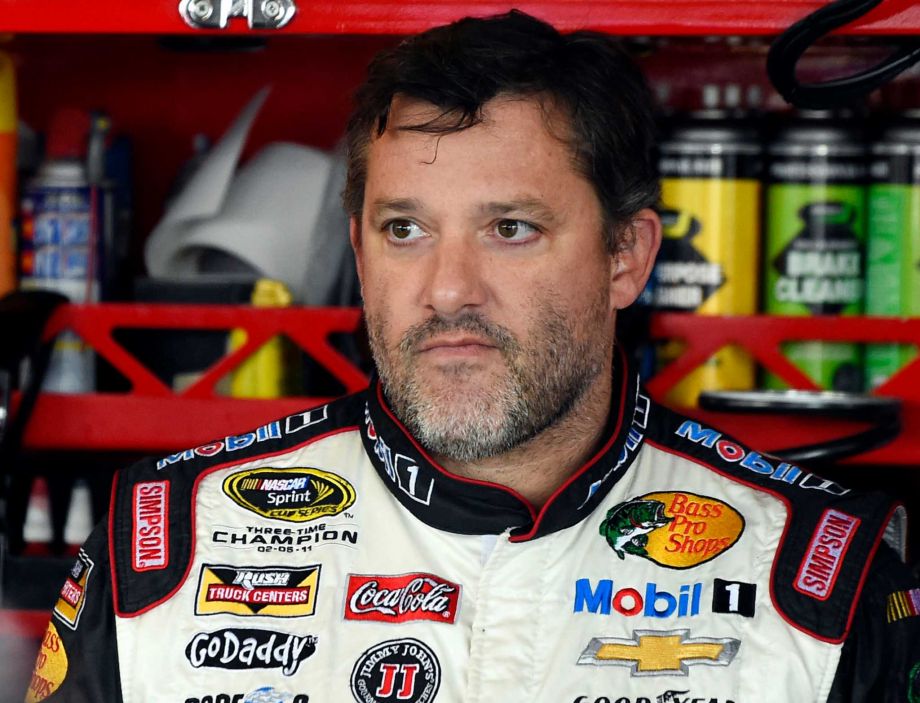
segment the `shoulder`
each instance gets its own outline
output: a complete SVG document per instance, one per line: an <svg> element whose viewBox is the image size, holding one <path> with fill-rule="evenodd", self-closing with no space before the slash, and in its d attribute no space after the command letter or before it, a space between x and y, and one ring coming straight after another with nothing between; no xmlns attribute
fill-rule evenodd
<svg viewBox="0 0 920 703"><path fill-rule="evenodd" d="M193 547L192 523L196 488L200 479L211 472L264 458L286 454L306 445L346 432L356 430L363 421L365 403L363 394L359 393L322 406L272 421L250 431L226 437L160 458L147 458L119 473L114 480L108 526L116 611L121 615L139 614L170 596L181 583L191 560Z"/></svg>
<svg viewBox="0 0 920 703"><path fill-rule="evenodd" d="M771 578L771 595L776 607L790 624L822 640L839 643L846 638L872 561L883 540L903 554L906 521L903 506L882 492L863 492L852 490L807 469L756 450L705 423L657 407L649 426L648 441L655 447L701 466L721 479L746 486L755 494L767 494L778 500L785 507L785 525L780 542L776 545Z"/></svg>

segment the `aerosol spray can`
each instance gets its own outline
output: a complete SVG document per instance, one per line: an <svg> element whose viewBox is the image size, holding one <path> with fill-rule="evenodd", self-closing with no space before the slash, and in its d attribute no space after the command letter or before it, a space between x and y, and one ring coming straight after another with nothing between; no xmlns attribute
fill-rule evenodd
<svg viewBox="0 0 920 703"><path fill-rule="evenodd" d="M753 314L757 308L760 237L760 211L762 147L753 129L723 110L707 110L677 124L660 148L663 238L654 274L653 307L657 310L692 312L702 315ZM676 405L694 406L701 390L748 390L755 385L755 363L742 348L725 347L688 375L669 393L668 400ZM681 353L681 341L670 341L659 349L659 364L666 363Z"/></svg>
<svg viewBox="0 0 920 703"><path fill-rule="evenodd" d="M920 114L908 115L887 129L871 149L869 200L869 226L866 301L866 313L870 315L912 317L920 316ZM917 350L909 345L891 344L869 344L866 349L865 374L867 389L874 389L917 355Z"/></svg>
<svg viewBox="0 0 920 703"><path fill-rule="evenodd" d="M93 126L89 114L74 110L62 110L55 116L49 133L47 154L36 176L23 187L21 207L22 220L20 250L21 286L25 289L54 290L77 303L97 302L100 298L102 271L102 243L107 240L106 229L113 222L110 192L88 173L86 158L88 148L93 152ZM57 339L43 387L47 392L80 393L92 391L95 386L94 354L80 337L66 330Z"/></svg>
<svg viewBox="0 0 920 703"><path fill-rule="evenodd" d="M765 312L781 315L858 315L863 311L866 231L866 149L858 131L842 122L840 116L825 112L805 113L781 130L769 147L769 181L766 201ZM862 390L861 348L854 343L803 341L786 343L782 348L786 357L822 388L843 391ZM764 383L769 388L784 388L785 383L769 374Z"/></svg>

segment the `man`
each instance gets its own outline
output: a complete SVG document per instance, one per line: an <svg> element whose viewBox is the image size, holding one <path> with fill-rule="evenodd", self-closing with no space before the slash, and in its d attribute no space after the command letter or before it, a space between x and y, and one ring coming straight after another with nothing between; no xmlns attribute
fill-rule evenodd
<svg viewBox="0 0 920 703"><path fill-rule="evenodd" d="M140 464L116 478L110 521L90 538L62 592L37 664L29 699L133 701L459 702L618 703L916 700L920 656L915 583L882 536L896 543L900 510L881 495L857 495L661 408L645 396L614 337L615 315L637 297L648 277L660 239L649 97L641 76L614 43L590 32L565 35L524 14L463 21L412 38L373 61L348 130L350 161L345 199L363 292L369 336L380 377L366 392L188 451Z"/></svg>

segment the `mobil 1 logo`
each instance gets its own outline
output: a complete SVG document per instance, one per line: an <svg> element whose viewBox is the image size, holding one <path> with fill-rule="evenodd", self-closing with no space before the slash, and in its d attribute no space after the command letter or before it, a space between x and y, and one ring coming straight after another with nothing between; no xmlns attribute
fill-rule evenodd
<svg viewBox="0 0 920 703"><path fill-rule="evenodd" d="M434 652L422 642L412 637L381 642L363 653L354 666L351 677L351 691L357 703L429 703L435 699L440 685L440 664Z"/></svg>

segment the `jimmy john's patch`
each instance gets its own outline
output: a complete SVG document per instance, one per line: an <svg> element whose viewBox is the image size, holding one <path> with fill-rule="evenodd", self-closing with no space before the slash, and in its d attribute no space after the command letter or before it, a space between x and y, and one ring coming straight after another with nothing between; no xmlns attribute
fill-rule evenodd
<svg viewBox="0 0 920 703"><path fill-rule="evenodd" d="M44 635L25 697L25 703L37 703L44 700L53 694L62 685L68 670L68 658L61 639L52 621L48 625Z"/></svg>
<svg viewBox="0 0 920 703"><path fill-rule="evenodd" d="M609 510L600 527L600 533L621 560L631 556L642 557L667 568L682 569L691 568L713 559L733 546L741 536L745 523L740 513L727 503L711 497L685 492L672 491L647 494L619 504Z"/></svg>
<svg viewBox="0 0 920 703"><path fill-rule="evenodd" d="M314 615L321 565L313 565L299 568L277 567L244 567L217 565L203 565L201 572L195 612L199 615L226 613L243 616L300 617Z"/></svg>
<svg viewBox="0 0 920 703"><path fill-rule="evenodd" d="M86 600L86 592L89 576L94 566L93 562L84 551L80 548L75 562L63 586L58 599L53 609L54 614L70 629L76 629Z"/></svg>
<svg viewBox="0 0 920 703"><path fill-rule="evenodd" d="M224 481L223 490L238 505L263 517L290 522L304 522L340 514L354 503L356 498L355 490L347 480L333 473L313 468L257 468L233 474Z"/></svg>

